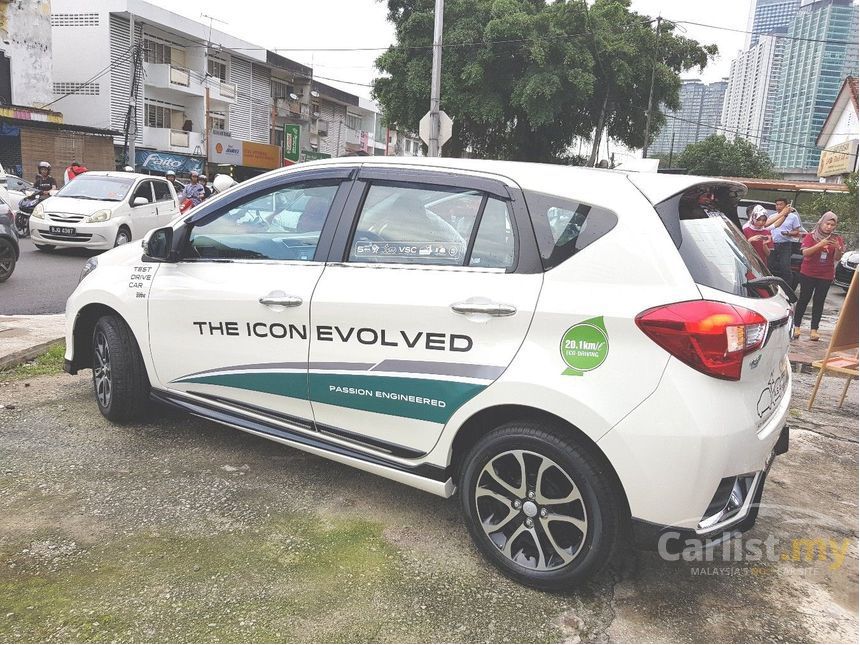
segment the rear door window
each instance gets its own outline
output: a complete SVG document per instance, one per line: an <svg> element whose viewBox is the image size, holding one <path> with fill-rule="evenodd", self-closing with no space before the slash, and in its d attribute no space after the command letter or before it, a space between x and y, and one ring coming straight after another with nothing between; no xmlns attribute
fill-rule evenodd
<svg viewBox="0 0 860 645"><path fill-rule="evenodd" d="M526 191L525 197L532 220L544 268L548 270L563 262L610 231L617 223L617 217L614 212L607 209L542 193Z"/></svg>

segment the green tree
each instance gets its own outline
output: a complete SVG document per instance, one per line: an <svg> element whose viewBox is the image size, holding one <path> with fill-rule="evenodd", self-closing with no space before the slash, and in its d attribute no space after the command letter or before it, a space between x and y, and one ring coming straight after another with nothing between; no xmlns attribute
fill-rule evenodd
<svg viewBox="0 0 860 645"><path fill-rule="evenodd" d="M772 162L767 154L748 141L738 138L730 142L722 135L713 135L703 140L687 146L677 158L675 165L680 168L684 168L691 174L710 176L725 176L755 178L775 178Z"/></svg>
<svg viewBox="0 0 860 645"><path fill-rule="evenodd" d="M581 0L562 0L549 4L543 0L450 0L446 1L442 81L442 107L454 120L454 133L444 152L457 157L469 146L477 156L535 161L562 161L574 137L591 138L601 124L613 138L630 147L642 147L654 48L658 47L653 104L678 108L679 73L694 67L703 68L717 49L674 34L674 25L664 22L657 41L651 19L630 10L630 0L598 0L590 7ZM387 0L388 18L395 26L397 43L377 59L377 67L389 76L374 81L374 95L383 107L387 121L414 130L429 106L434 0ZM652 131L656 133L665 119L655 108Z"/></svg>

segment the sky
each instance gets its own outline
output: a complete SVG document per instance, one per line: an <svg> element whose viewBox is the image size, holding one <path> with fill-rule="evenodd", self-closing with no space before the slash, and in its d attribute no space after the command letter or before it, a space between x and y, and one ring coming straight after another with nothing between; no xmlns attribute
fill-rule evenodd
<svg viewBox="0 0 860 645"><path fill-rule="evenodd" d="M394 42L394 29L386 19L386 3L375 0L241 0L238 12L236 0L182 0L181 4L173 0L148 0L155 4L197 20L206 21L201 12L224 22L213 22L214 28L267 48L295 50L306 47L308 51L279 51L286 57L314 67L316 76L327 83L361 96L370 97L370 83L378 74L373 63L380 52L339 52L309 51L316 48L385 48ZM633 0L632 8L639 13L701 23L742 30L746 29L751 0ZM728 76L731 60L744 45L746 36L742 33L682 24L687 36L705 43L718 45L721 54L699 75L698 70L691 70L687 77L700 77L707 83Z"/></svg>

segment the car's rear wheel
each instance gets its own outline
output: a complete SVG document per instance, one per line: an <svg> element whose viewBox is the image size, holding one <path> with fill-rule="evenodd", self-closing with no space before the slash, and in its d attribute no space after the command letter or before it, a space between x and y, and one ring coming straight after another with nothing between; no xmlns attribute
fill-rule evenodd
<svg viewBox="0 0 860 645"><path fill-rule="evenodd" d="M574 586L595 574L607 563L614 551L623 526L623 504L606 469L595 456L577 444L566 430L540 423L512 422L494 430L479 440L465 459L460 480L460 501L472 537L479 549L506 575L523 584L546 590L563 590Z"/></svg>
<svg viewBox="0 0 860 645"><path fill-rule="evenodd" d="M52 251L56 248L55 245L37 244L35 244L35 246L38 250L48 252Z"/></svg>
<svg viewBox="0 0 860 645"><path fill-rule="evenodd" d="M131 234L128 228L122 226L119 230L116 237L114 247L116 247L127 243L131 241Z"/></svg>
<svg viewBox="0 0 860 645"><path fill-rule="evenodd" d="M5 238L0 238L0 283L5 282L13 273L15 269L17 261L16 252L15 248L11 241Z"/></svg>
<svg viewBox="0 0 860 645"><path fill-rule="evenodd" d="M112 421L122 423L142 418L146 409L150 390L150 384L138 345L130 328L120 317L112 315L99 318L93 331L92 348L93 384L98 407L103 416Z"/></svg>

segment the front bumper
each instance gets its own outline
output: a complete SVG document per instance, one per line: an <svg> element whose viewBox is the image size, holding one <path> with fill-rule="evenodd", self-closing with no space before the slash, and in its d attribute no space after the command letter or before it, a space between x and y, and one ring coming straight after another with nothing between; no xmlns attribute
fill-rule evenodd
<svg viewBox="0 0 860 645"><path fill-rule="evenodd" d="M66 224L53 222L49 220L37 219L30 217L30 232L33 243L74 248L84 248L101 250L113 248L117 235L116 227L110 224ZM72 235L66 234L50 233L50 226L73 228L76 232Z"/></svg>
<svg viewBox="0 0 860 645"><path fill-rule="evenodd" d="M749 530L754 526L759 510L765 482L771 466L775 457L788 452L790 429L786 424L781 430L780 435L769 456L764 469L752 474L753 482L745 492L743 499L732 509L728 505L718 512L703 519L696 529L673 526L664 526L636 518L632 518L632 538L635 546L647 550L665 550L671 553L679 553L684 548L686 540L706 541L711 544L717 544L735 535Z"/></svg>

